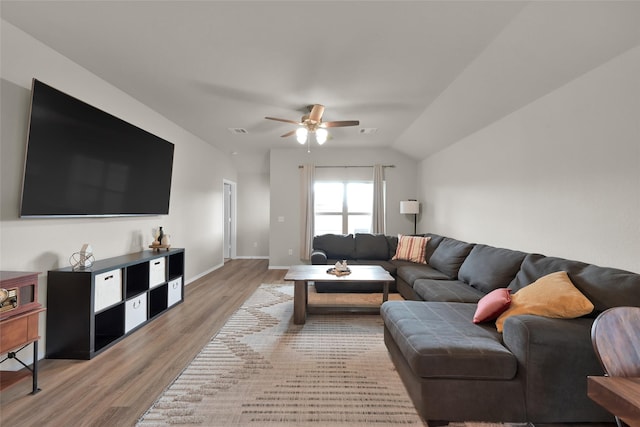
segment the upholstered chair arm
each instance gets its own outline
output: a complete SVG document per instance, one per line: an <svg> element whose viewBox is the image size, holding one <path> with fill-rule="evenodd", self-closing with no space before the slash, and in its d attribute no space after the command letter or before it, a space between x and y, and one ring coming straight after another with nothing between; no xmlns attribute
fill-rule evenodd
<svg viewBox="0 0 640 427"><path fill-rule="evenodd" d="M311 258L311 264L316 265L325 265L327 262L327 255L324 251L316 249L312 251Z"/></svg>
<svg viewBox="0 0 640 427"><path fill-rule="evenodd" d="M611 421L611 416L587 397L587 375L602 375L603 371L597 359L591 343L590 331L594 318L557 319L531 315L520 315L507 318L504 323L503 340L504 344L516 357L518 361L517 380L523 382L523 388L526 398L528 419L532 422L563 422L582 417L592 420L600 418L604 421Z"/></svg>

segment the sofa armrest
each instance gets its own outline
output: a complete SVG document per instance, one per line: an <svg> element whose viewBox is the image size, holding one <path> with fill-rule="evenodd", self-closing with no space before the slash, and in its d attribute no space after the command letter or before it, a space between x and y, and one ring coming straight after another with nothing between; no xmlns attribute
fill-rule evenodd
<svg viewBox="0 0 640 427"><path fill-rule="evenodd" d="M610 415L587 397L587 375L602 375L603 371L597 359L591 343L590 332L594 319L587 318L569 319L555 319L530 315L521 315L507 318L504 324L503 343L518 359L518 380L522 382L526 400L528 419L532 422L563 422L582 418L592 420L601 417L603 421L610 420Z"/></svg>
<svg viewBox="0 0 640 427"><path fill-rule="evenodd" d="M327 261L327 255L324 251L316 249L312 251L311 256L311 264L314 265L326 265Z"/></svg>

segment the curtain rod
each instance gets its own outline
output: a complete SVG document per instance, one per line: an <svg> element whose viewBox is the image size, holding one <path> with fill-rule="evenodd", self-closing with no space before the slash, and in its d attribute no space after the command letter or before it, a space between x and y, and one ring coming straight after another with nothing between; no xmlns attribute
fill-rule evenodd
<svg viewBox="0 0 640 427"><path fill-rule="evenodd" d="M353 165L333 166L323 166L319 165L313 167L318 168L372 168L375 166L373 165L368 165L370 166L364 165ZM394 165L381 165L385 168L393 168L396 166ZM299 164L298 168L303 168L304 166Z"/></svg>

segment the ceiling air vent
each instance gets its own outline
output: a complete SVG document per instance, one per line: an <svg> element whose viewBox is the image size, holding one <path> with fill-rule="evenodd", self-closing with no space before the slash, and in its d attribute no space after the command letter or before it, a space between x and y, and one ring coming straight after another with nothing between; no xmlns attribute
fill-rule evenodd
<svg viewBox="0 0 640 427"><path fill-rule="evenodd" d="M377 132L378 130L378 128L360 128L359 131L360 134L373 134Z"/></svg>
<svg viewBox="0 0 640 427"><path fill-rule="evenodd" d="M229 131L234 134L248 134L248 132L246 129L242 128L228 128Z"/></svg>

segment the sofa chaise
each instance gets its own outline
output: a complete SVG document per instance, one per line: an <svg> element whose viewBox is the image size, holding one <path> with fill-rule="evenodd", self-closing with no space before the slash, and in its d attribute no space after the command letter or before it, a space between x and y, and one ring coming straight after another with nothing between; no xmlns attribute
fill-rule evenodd
<svg viewBox="0 0 640 427"><path fill-rule="evenodd" d="M399 241L391 236L364 237L363 242L378 242L380 251L375 260L366 260L366 250L357 251L355 243L361 235L332 237L321 236L314 263L332 263L339 258L362 264L372 261L388 269L396 279L396 288L406 301L388 301L381 306L381 315L384 321L384 339L392 360L419 413L429 425L441 425L453 421L471 421L533 423L568 423L613 422L612 416L587 397L587 376L604 374L589 340L591 326L598 313L615 306L640 306L640 274L559 258L466 242L434 234L426 234L423 263L392 258ZM507 295L507 299L513 298L513 306L506 302L500 312L482 323L473 320L495 294ZM549 302L532 310L542 309L543 314L529 314L525 302L532 296ZM563 312L573 308L573 299L565 299L566 288L580 301L579 313ZM382 255L382 237L386 240L388 252L385 260ZM344 246L331 247L340 240ZM549 308L560 311L546 313Z"/></svg>

